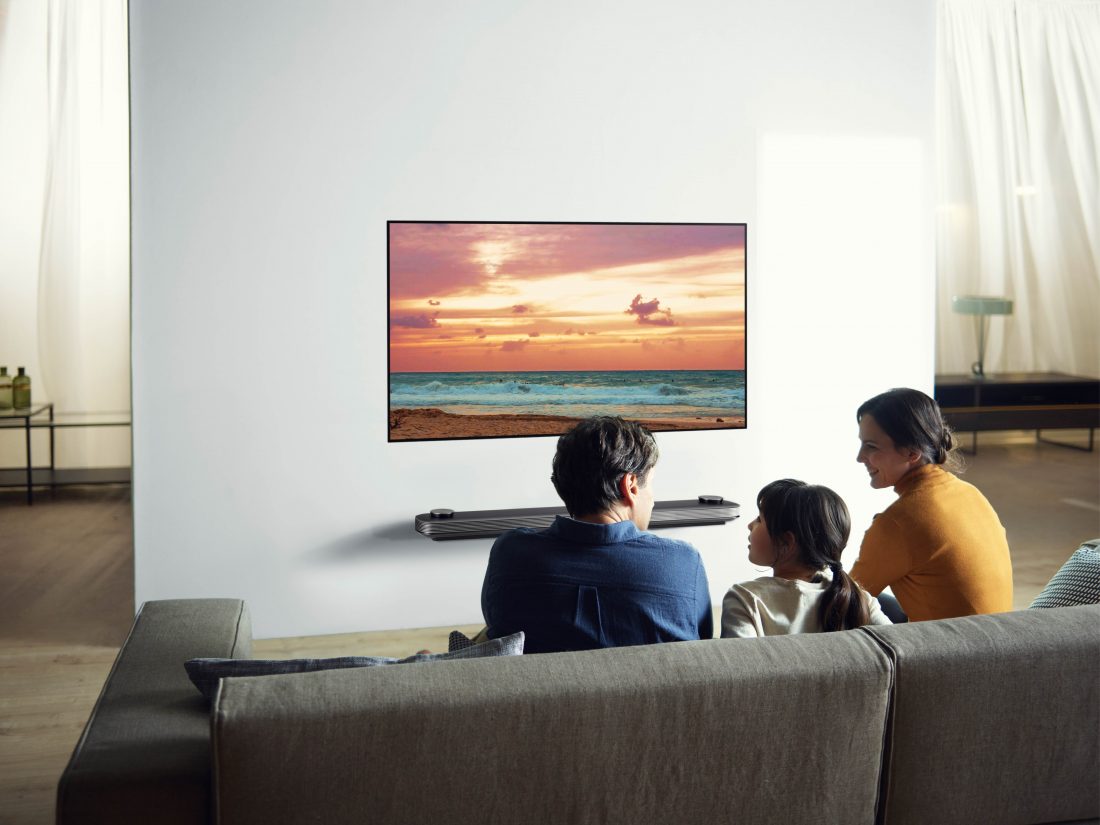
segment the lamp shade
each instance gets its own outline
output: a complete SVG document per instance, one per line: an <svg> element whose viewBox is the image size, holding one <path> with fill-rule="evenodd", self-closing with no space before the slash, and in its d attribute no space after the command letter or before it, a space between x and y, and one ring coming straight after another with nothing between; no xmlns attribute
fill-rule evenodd
<svg viewBox="0 0 1100 825"><path fill-rule="evenodd" d="M1011 315L1013 311L1013 300L1003 297L977 296L953 296L952 301L952 307L953 311L960 314L985 316L994 315Z"/></svg>

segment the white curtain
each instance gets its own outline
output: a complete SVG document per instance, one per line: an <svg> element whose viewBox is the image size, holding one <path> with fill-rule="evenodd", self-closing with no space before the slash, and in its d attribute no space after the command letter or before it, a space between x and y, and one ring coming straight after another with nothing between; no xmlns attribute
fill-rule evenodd
<svg viewBox="0 0 1100 825"><path fill-rule="evenodd" d="M951 312L951 297L966 294L1005 296L1015 301L1013 316L991 318L985 371L1052 371L1100 377L1100 79L1100 0L940 0L937 38L937 132L938 172L937 269L937 373L968 372L978 353L973 318Z"/></svg>
<svg viewBox="0 0 1100 825"><path fill-rule="evenodd" d="M38 339L41 386L59 410L87 412L129 410L129 191L127 9L125 0L49 0L46 51L48 110L48 148L45 173L38 289Z"/></svg>
<svg viewBox="0 0 1100 825"><path fill-rule="evenodd" d="M129 411L129 156L127 0L0 0L0 365L25 366L32 379L33 399L54 401L58 413ZM77 428L59 431L56 442L59 466L124 466L129 463L129 432L123 428ZM20 440L0 438L0 466L19 465L25 460ZM45 433L36 435L35 463L45 462Z"/></svg>

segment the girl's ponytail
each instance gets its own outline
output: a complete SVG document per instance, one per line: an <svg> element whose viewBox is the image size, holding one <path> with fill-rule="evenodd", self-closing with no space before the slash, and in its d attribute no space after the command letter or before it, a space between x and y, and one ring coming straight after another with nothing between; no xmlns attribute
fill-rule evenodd
<svg viewBox="0 0 1100 825"><path fill-rule="evenodd" d="M861 594L859 587L843 568L839 561L828 563L832 573L832 578L825 591L820 608L820 615L824 633L828 632L858 628L869 623L870 619L869 609Z"/></svg>

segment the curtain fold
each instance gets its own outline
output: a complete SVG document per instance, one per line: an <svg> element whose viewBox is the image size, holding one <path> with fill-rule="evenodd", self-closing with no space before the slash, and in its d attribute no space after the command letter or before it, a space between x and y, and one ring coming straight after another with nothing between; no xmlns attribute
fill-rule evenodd
<svg viewBox="0 0 1100 825"><path fill-rule="evenodd" d="M40 372L36 382L36 396L50 398L60 411L116 411L129 409L129 160L127 17L126 0L50 0L48 7L47 50L48 139L38 275L38 340Z"/></svg>
<svg viewBox="0 0 1100 825"><path fill-rule="evenodd" d="M1100 305L1100 0L940 0L937 37L937 121L938 181L937 256L937 373L967 372L977 353L974 319L951 312L951 297L963 294L1007 296L1016 302L1013 316L991 319L986 361L987 371L1054 371L1100 377L1100 337L1095 333Z"/></svg>

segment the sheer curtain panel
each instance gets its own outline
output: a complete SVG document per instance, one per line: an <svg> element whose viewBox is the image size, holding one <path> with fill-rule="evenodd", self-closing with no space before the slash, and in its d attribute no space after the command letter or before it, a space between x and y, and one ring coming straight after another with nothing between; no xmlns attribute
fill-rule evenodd
<svg viewBox="0 0 1100 825"><path fill-rule="evenodd" d="M27 367L35 400L52 400L58 412L121 412L130 410L129 291L129 137L127 0L0 0L0 193L0 363ZM130 464L129 433L123 428L70 429L57 439L59 466L124 466ZM21 445L9 438L0 443L0 466L23 461ZM44 440L37 440L34 451L36 464L45 462Z"/></svg>
<svg viewBox="0 0 1100 825"><path fill-rule="evenodd" d="M972 318L950 312L952 295L976 294L1008 297L1015 302L1015 314L991 325L986 366L989 371L1055 371L1100 377L1100 186L1100 0L939 0L937 56L938 219L937 224L937 372L968 372L977 350Z"/></svg>

